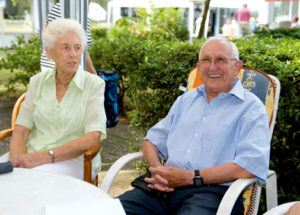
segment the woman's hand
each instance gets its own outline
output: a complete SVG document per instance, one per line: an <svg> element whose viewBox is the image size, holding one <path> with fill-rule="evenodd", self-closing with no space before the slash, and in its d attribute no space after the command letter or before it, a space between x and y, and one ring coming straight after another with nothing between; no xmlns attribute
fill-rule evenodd
<svg viewBox="0 0 300 215"><path fill-rule="evenodd" d="M49 156L43 152L36 152L34 153L28 153L19 155L12 158L11 159L12 162L15 167L26 168L32 168L43 164L47 162L43 162L49 157L45 157L45 156Z"/></svg>

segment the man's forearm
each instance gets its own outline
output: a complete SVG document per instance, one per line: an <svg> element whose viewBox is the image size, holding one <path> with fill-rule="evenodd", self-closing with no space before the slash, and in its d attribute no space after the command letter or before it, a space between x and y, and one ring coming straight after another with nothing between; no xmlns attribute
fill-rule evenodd
<svg viewBox="0 0 300 215"><path fill-rule="evenodd" d="M233 181L240 178L252 178L256 176L252 174L238 165L234 163L227 163L225 164L224 164L209 168L204 168L200 170L200 175L202 176L204 180L204 184L219 184Z"/></svg>
<svg viewBox="0 0 300 215"><path fill-rule="evenodd" d="M159 158L159 154L157 149L155 145L148 140L144 140L142 147L143 155L143 156L147 163L149 167L155 167L160 166L162 165Z"/></svg>

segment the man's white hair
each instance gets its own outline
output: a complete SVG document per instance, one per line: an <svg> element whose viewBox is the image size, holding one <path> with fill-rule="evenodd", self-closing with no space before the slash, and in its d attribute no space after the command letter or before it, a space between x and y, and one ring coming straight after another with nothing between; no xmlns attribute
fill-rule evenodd
<svg viewBox="0 0 300 215"><path fill-rule="evenodd" d="M82 51L83 49L84 51L87 42L86 33L78 21L72 19L68 19L60 18L52 21L48 23L48 24L45 28L42 33L42 38L44 46L45 47L51 49L55 46L55 44L59 38L63 36L66 32L74 32L79 38L81 42Z"/></svg>
<svg viewBox="0 0 300 215"><path fill-rule="evenodd" d="M237 47L234 43L230 41L226 38L221 36L212 36L214 37L210 37L203 43L199 53L199 57L200 57L203 49L207 44L213 41L218 41L222 43L227 45L231 50L232 54L232 57L237 60L239 60L239 52Z"/></svg>

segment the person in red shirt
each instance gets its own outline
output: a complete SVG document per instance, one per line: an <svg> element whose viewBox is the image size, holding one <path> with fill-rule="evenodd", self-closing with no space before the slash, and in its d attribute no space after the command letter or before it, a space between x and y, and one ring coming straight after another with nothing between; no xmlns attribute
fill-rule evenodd
<svg viewBox="0 0 300 215"><path fill-rule="evenodd" d="M238 10L237 15L237 21L239 24L241 32L243 36L248 35L251 33L249 26L249 23L251 15L251 11L248 9L247 4L244 4L242 9Z"/></svg>

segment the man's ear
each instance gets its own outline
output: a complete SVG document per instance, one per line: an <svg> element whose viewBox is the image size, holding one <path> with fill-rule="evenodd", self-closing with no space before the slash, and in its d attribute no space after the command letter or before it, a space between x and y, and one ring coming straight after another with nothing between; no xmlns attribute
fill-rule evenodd
<svg viewBox="0 0 300 215"><path fill-rule="evenodd" d="M235 76L239 76L238 75L243 66L243 62L240 60L238 60L236 61L234 67L235 65Z"/></svg>

